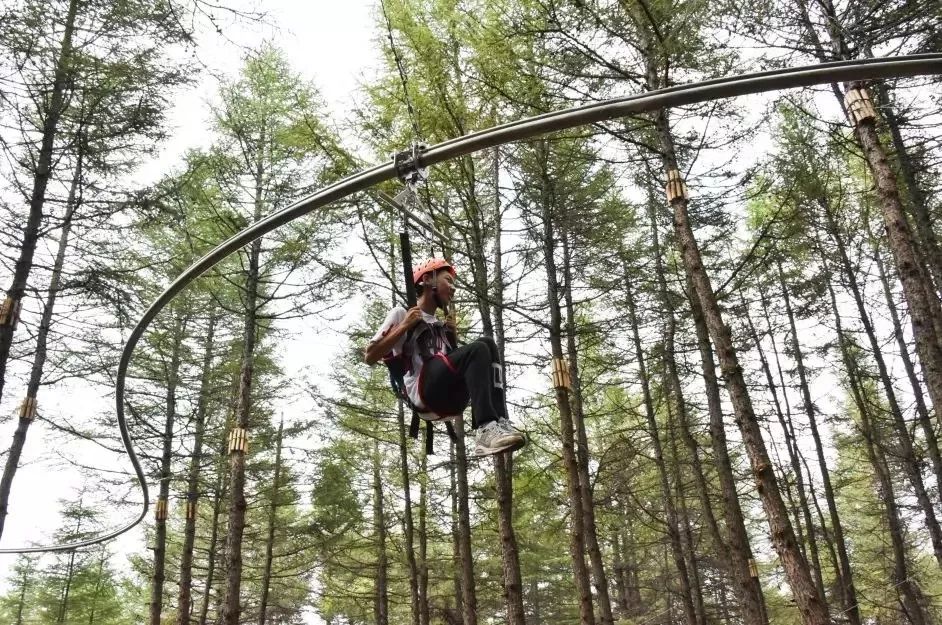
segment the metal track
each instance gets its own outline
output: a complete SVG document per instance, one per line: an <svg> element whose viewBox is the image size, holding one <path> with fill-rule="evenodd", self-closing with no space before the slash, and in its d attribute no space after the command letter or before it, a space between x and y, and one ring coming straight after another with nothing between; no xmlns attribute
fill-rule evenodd
<svg viewBox="0 0 942 625"><path fill-rule="evenodd" d="M942 74L942 53L836 62L747 74L672 87L553 112L505 124L440 143L430 148L422 155L421 165L426 167L488 148L553 132L649 111L750 94L838 82ZM119 363L116 384L116 412L122 440L141 488L143 499L140 514L130 523L90 539L57 545L0 549L0 554L70 551L110 540L132 529L145 518L149 505L149 494L144 473L134 450L124 411L125 379L134 349L150 323L169 302L193 281L229 255L276 228L336 201L396 177L395 165L390 162L354 174L264 218L220 244L177 277L146 311L129 336Z"/></svg>

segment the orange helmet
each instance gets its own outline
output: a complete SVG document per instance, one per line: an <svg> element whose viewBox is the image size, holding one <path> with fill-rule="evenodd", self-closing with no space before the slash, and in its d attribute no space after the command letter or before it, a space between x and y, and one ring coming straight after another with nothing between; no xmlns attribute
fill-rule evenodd
<svg viewBox="0 0 942 625"><path fill-rule="evenodd" d="M427 273L436 271L440 269L447 269L454 277L456 274L454 267L446 260L433 258L425 261L413 268L413 284L419 285L423 276Z"/></svg>

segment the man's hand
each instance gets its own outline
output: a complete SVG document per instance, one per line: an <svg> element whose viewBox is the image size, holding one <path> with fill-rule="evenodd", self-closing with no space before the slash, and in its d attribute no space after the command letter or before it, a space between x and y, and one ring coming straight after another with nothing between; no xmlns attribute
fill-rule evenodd
<svg viewBox="0 0 942 625"><path fill-rule="evenodd" d="M423 314L420 307L416 306L408 310L406 315L400 324L402 326L407 329L410 329L423 320Z"/></svg>
<svg viewBox="0 0 942 625"><path fill-rule="evenodd" d="M456 317L453 311L447 315L444 321L444 325L446 330L456 335L457 337L457 328Z"/></svg>

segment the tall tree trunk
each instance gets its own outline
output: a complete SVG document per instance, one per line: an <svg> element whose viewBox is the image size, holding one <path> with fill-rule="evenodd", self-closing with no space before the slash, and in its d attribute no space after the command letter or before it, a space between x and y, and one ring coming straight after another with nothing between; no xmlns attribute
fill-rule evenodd
<svg viewBox="0 0 942 625"><path fill-rule="evenodd" d="M262 625L266 624L268 601L272 576L272 570L277 519L277 513L279 505L280 485L283 436L283 417L279 424L276 441L275 462L271 496L269 505L266 534L265 552L261 582L261 592L258 623Z"/></svg>
<svg viewBox="0 0 942 625"><path fill-rule="evenodd" d="M458 492L458 539L460 559L462 605L463 625L477 625L477 605L475 585L473 554L471 548L471 533L469 503L469 491L467 473L467 455L465 443L463 416L455 429L457 434L456 449L457 460L456 467L456 473Z"/></svg>
<svg viewBox="0 0 942 625"><path fill-rule="evenodd" d="M913 445L883 354L861 292L856 280L856 274L849 258L843 238L838 230L837 225L826 201L822 197L821 206L827 219L829 233L836 246L847 284L852 294L876 364L900 445L900 459L915 493L923 513L937 562L942 566L942 529L936 516L934 507L927 491Z"/></svg>
<svg viewBox="0 0 942 625"><path fill-rule="evenodd" d="M780 260L777 260L777 269L786 313L789 323L793 352L798 375L801 394L812 437L814 444L829 514L839 566L838 573L844 614L851 625L861 625L860 613L842 526L837 508L833 489L815 414L815 407L812 400L804 360L789 294Z"/></svg>
<svg viewBox="0 0 942 625"><path fill-rule="evenodd" d="M934 281L934 290L936 294L942 293L942 253L929 210L929 204L922 187L916 177L916 170L902 135L899 122L886 83L878 82L874 87L876 102L884 117L895 150L900 172L908 190L908 197L918 242L918 247L926 261L927 268Z"/></svg>
<svg viewBox="0 0 942 625"><path fill-rule="evenodd" d="M728 326L724 322L712 285L703 265L698 245L690 225L686 199L682 193L674 196L671 202L678 247L682 255L685 269L693 284L700 301L713 342L717 349L721 367L739 428L750 459L770 528L771 540L785 571L786 577L805 625L827 625L830 620L824 598L817 591L807 562L800 551L770 460ZM656 124L665 170L670 171L678 170L674 147L666 111L662 110L655 114Z"/></svg>
<svg viewBox="0 0 942 625"><path fill-rule="evenodd" d="M882 254L878 245L874 243L873 252L887 306L893 326L894 336L900 351L900 358L902 362L912 389L917 419L923 432L926 448L931 460L934 474L936 479L937 488L942 488L942 454L939 449L938 439L924 397L924 390L917 376L914 364L909 353L909 347L906 342L896 304L882 258Z"/></svg>
<svg viewBox="0 0 942 625"><path fill-rule="evenodd" d="M406 435L405 413L404 402L398 401L397 414L400 454L401 475L403 482L404 507L403 516L403 529L408 570L411 607L411 617L413 625L420 625L420 608L419 575L415 552L415 535L411 495L411 482L409 472L408 439Z"/></svg>
<svg viewBox="0 0 942 625"><path fill-rule="evenodd" d="M197 512L200 495L200 474L202 466L203 446L209 399L211 374L213 357L215 328L218 320L214 309L209 310L209 325L205 340L199 394L194 421L194 445L187 478L186 509L183 542L181 549L177 616L176 625L190 625L192 610L192 581L193 553L195 544Z"/></svg>
<svg viewBox="0 0 942 625"><path fill-rule="evenodd" d="M173 342L171 347L170 360L164 372L167 383L165 398L166 415L162 440L162 449L158 495L155 512L154 564L151 589L150 618L151 625L160 625L162 612L166 562L167 520L169 513L169 496L171 476L171 465L173 446L175 442L173 433L176 416L176 393L180 378L181 351L187 324L184 311L176 310L170 338Z"/></svg>
<svg viewBox="0 0 942 625"><path fill-rule="evenodd" d="M498 454L494 456L495 477L498 505L498 526L501 539L503 581L508 625L527 625L523 602L522 579L519 557L519 550L513 523L513 454ZM501 245L502 221L499 181L500 166L499 151L495 147L493 179L495 199L493 253L493 287L489 292L494 301L493 307L484 307L487 314L482 314L482 319L489 318L493 310L493 330L501 361L504 365L504 393L506 410L507 383L505 349L505 332L503 316L503 297L504 286L502 266L502 249Z"/></svg>
<svg viewBox="0 0 942 625"><path fill-rule="evenodd" d="M727 545L721 536L716 518L713 511L711 497L699 455L698 445L691 431L688 410L676 361L675 350L676 321L673 302L667 286L653 198L648 199L648 214L652 236L655 270L659 294L665 317L665 340L664 359L667 371L668 385L677 409L679 426L681 437L688 451L702 511L710 534L724 567L731 571L733 567Z"/></svg>
<svg viewBox="0 0 942 625"><path fill-rule="evenodd" d="M243 301L244 306L243 349L238 397L235 415L234 431L239 429L245 437L244 445L235 439L229 448L230 470L229 486L230 492L229 521L226 545L226 587L223 608L223 625L238 625L241 610L240 597L242 566L242 543L247 505L245 494L245 470L247 441L252 400L252 386L254 369L257 328L260 262L262 239L256 239L250 246ZM263 160L259 157L254 174L254 222L260 221L263 212L265 171ZM265 154L266 138L264 130L259 140L260 154Z"/></svg>
<svg viewBox="0 0 942 625"><path fill-rule="evenodd" d="M639 322L637 317L635 301L627 265L623 265L623 277L630 324L638 369L638 376L641 386L644 411L647 422L655 464L658 473L660 490L666 513L666 524L670 547L680 587L680 599L683 605L685 622L689 625L699 625L693 601L693 593L679 534L678 517L669 483L650 386L650 380L645 361L639 330Z"/></svg>
<svg viewBox="0 0 942 625"><path fill-rule="evenodd" d="M738 495L727 442L720 393L712 347L701 306L692 284L688 278L687 298L690 303L701 361L710 422L710 431L715 465L722 492L728 540L729 555L732 565L733 578L745 625L767 625L768 621L760 580L752 575L753 556Z"/></svg>
<svg viewBox="0 0 942 625"><path fill-rule="evenodd" d="M571 396L572 416L575 433L577 468L583 518L583 528L592 571L593 585L597 597L602 625L613 625L614 621L609 593L608 579L604 567L604 562L599 544L591 477L589 473L589 453L585 423L583 396L576 341L575 312L571 287L573 280L571 266L570 238L564 227L561 237L563 249L563 277L565 285L563 292L566 309L566 330L570 377L573 391Z"/></svg>
<svg viewBox="0 0 942 625"><path fill-rule="evenodd" d="M82 156L80 153L75 169L68 196L56 254L54 261L47 295L36 338L36 348L25 398L21 408L17 426L0 481L0 538L2 536L9 505L9 499L14 479L29 428L35 416L37 398L47 357L48 337L52 322L52 318L62 279L62 273L75 212L81 202L78 191L82 180Z"/></svg>
<svg viewBox="0 0 942 625"><path fill-rule="evenodd" d="M217 469L217 473L213 503L213 509L210 527L210 535L207 550L207 567L199 618L198 625L207 625L207 621L211 596L213 587L217 555L219 520L222 510L222 503L226 486L226 473L221 463ZM227 449L224 445L223 450Z"/></svg>
<svg viewBox="0 0 942 625"><path fill-rule="evenodd" d="M563 461L566 472L570 511L570 550L576 587L579 597L580 625L595 625L595 616L593 611L591 585L585 554L586 548L581 489L575 449L573 420L568 389L563 385L555 388L556 403L560 416L560 431ZM546 140L538 142L538 151L541 168L541 204L543 227L543 248L547 281L547 297L550 314L550 324L549 328L552 358L562 361L564 357L561 338L562 322L555 255L555 239L551 201L552 193L550 176L546 168L548 159Z"/></svg>
<svg viewBox="0 0 942 625"><path fill-rule="evenodd" d="M374 441L372 464L373 482L373 523L376 540L377 556L374 585L374 625L388 625L389 619L388 584L388 564L386 550L386 524L379 445L378 441Z"/></svg>
<svg viewBox="0 0 942 625"><path fill-rule="evenodd" d="M697 622L701 625L706 625L706 612L701 578L695 550L695 545L682 477L680 465L681 459L678 450L675 432L677 427L674 416L674 412L669 401L666 405L668 438L671 451L670 466L670 477L673 481L678 513L678 527L681 540L681 546L690 576L692 596ZM673 347L665 346L665 352ZM669 380L665 386L669 385Z"/></svg>
<svg viewBox="0 0 942 625"><path fill-rule="evenodd" d="M429 581L429 573L427 555L428 536L427 531L427 510L428 502L427 493L428 489L427 458L426 454L421 454L419 478L420 491L418 536L419 540L418 553L418 586L419 608L419 625L430 625L430 617L428 593Z"/></svg>
<svg viewBox="0 0 942 625"><path fill-rule="evenodd" d="M810 558L816 586L820 596L826 597L816 534L816 526L813 520L797 446L797 440L790 408L784 374L766 295L760 285L758 290L779 379L779 385L782 390L782 401L780 402L777 388L770 365L765 355L759 336L746 306L744 314L753 340L755 344L775 407L777 419L783 432L784 440L794 478L799 510L795 514L795 519L797 536L803 555L806 554L804 547L805 542L799 512L804 518L804 522L807 529L807 553ZM785 486L788 497L793 500L787 479ZM782 403L786 406L783 412Z"/></svg>
<svg viewBox="0 0 942 625"><path fill-rule="evenodd" d="M63 28L63 33L58 56L55 62L53 81L49 95L49 106L42 118L42 135L30 197L29 212L23 231L23 236L15 266L12 283L6 294L5 308L9 307L8 320L0 326L0 400L3 394L6 369L12 345L15 322L33 264L33 259L39 238L48 183L52 176L53 164L53 153L58 132L58 124L68 104L65 91L69 88L73 59L73 37L79 0L70 0Z"/></svg>
<svg viewBox="0 0 942 625"><path fill-rule="evenodd" d="M923 611L920 592L916 582L909 577L907 560L903 535L903 525L896 502L893 483L888 465L882 450L881 434L869 415L870 408L865 400L857 365L850 353L843 330L839 310L829 275L826 282L830 297L840 351L848 378L852 397L861 420L860 431L866 445L867 453L877 481L877 491L883 503L893 551L893 565L891 579L903 610L912 625L928 625L929 621Z"/></svg>
<svg viewBox="0 0 942 625"><path fill-rule="evenodd" d="M912 232L902 207L896 175L890 166L873 118L868 118L860 121L851 120L855 127L857 137L874 178L877 196L881 205L889 242L908 307L918 356L923 369L925 381L938 419L942 424L942 338L939 334L942 323L942 307L933 285L929 283L920 258L917 254ZM851 84L845 86L845 91L862 85Z"/></svg>
<svg viewBox="0 0 942 625"><path fill-rule="evenodd" d="M456 609L456 614L464 615L463 573L462 566L462 554L459 517L460 513L458 481L457 475L458 469L458 458L456 450L456 442L451 442L449 449L449 467L452 527L451 527L454 568L453 572L454 594Z"/></svg>

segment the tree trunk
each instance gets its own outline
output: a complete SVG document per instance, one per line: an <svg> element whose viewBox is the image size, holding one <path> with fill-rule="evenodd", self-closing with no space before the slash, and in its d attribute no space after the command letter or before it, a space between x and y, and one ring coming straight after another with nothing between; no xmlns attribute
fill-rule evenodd
<svg viewBox="0 0 942 625"><path fill-rule="evenodd" d="M938 418L942 424L942 345L937 324L942 324L942 307L935 289L928 283L916 250L912 233L901 203L897 179L889 163L875 126L875 120L870 118L855 123L856 134L874 178L877 196L881 204L889 242L908 307L918 355L922 366L927 387Z"/></svg>
<svg viewBox="0 0 942 625"><path fill-rule="evenodd" d="M844 536L843 528L838 513L833 489L815 414L815 407L812 400L796 324L789 294L780 260L776 264L792 340L792 349L795 360L803 403L814 444L829 514L839 566L838 574L843 606L843 613L851 625L861 625L858 602Z"/></svg>
<svg viewBox="0 0 942 625"><path fill-rule="evenodd" d="M214 582L215 567L217 555L219 519L221 513L222 503L224 494L226 474L221 465L217 469L217 474L213 504L213 511L210 525L211 529L209 541L207 548L207 568L202 601L198 625L207 625L207 620L211 594Z"/></svg>
<svg viewBox="0 0 942 625"><path fill-rule="evenodd" d="M217 321L215 310L211 309L209 313L209 325L206 335L198 401L194 421L194 446L189 468L187 482L187 503L183 542L180 559L179 591L177 613L177 625L189 625L192 611L192 579L193 555L196 533L197 508L200 496L199 479L202 465L203 445L208 408L215 329Z"/></svg>
<svg viewBox="0 0 942 625"><path fill-rule="evenodd" d="M926 196L916 177L916 171L902 136L899 120L896 115L886 84L881 82L875 85L876 102L884 117L895 150L899 168L908 191L908 196L916 234L921 252L930 274L934 280L934 291L937 295L942 292L942 252L933 225Z"/></svg>
<svg viewBox="0 0 942 625"><path fill-rule="evenodd" d="M259 625L266 625L268 601L272 576L272 567L274 555L274 545L279 502L283 433L283 418L279 424L276 442L274 473L268 514L266 534L265 556L261 581L261 594L259 608Z"/></svg>
<svg viewBox="0 0 942 625"><path fill-rule="evenodd" d="M570 552L577 591L579 596L580 625L595 625L595 616L593 611L591 585L585 554L586 546L584 540L585 535L580 480L577 467L572 414L568 389L562 386L555 388L555 399L560 416L562 455L566 472L570 509ZM539 141L538 147L541 164L544 168L541 177L543 236L542 241L547 281L547 296L550 315L550 344L553 358L562 361L563 355L561 335L562 326L555 258L555 239L552 222L551 191L551 182L545 166L548 159L546 141Z"/></svg>
<svg viewBox="0 0 942 625"><path fill-rule="evenodd" d="M19 248L20 254L15 264L12 283L6 294L7 301L11 304L10 317L0 328L0 400L3 394L6 369L12 345L15 322L31 270L42 221L48 183L52 175L54 150L60 118L67 107L66 90L69 86L73 51L72 43L79 0L70 0L65 21L59 54L55 62L53 81L49 95L49 107L42 119L42 136L30 198L29 213L23 231L22 243Z"/></svg>
<svg viewBox="0 0 942 625"><path fill-rule="evenodd" d="M386 522L383 497L383 489L379 445L378 441L374 441L372 464L373 480L373 523L376 540L377 556L374 584L374 625L388 625L389 621L388 582L388 566L386 550Z"/></svg>
<svg viewBox="0 0 942 625"><path fill-rule="evenodd" d="M760 285L759 290L761 303L775 360L785 408L783 412L770 365L765 355L759 336L753 323L747 307L744 314L754 343L758 352L769 390L772 396L778 421L782 430L792 472L795 478L795 488L798 500L798 510L794 513L799 546L805 556L804 539L799 511L803 517L808 534L807 539L807 555L810 555L812 571L815 578L815 583L820 596L826 597L816 535L815 525L811 515L811 508L805 486L790 407L786 390L787 386L784 379L784 375L766 296ZM786 480L786 492L795 509L789 486Z"/></svg>
<svg viewBox="0 0 942 625"><path fill-rule="evenodd" d="M938 440L924 396L924 390L917 376L915 367L909 353L909 347L906 342L896 304L878 245L874 244L873 251L881 283L893 326L893 330L900 352L900 357L913 391L917 419L923 432L926 448L931 460L934 474L936 479L937 488L942 488L942 454L939 449Z"/></svg>
<svg viewBox="0 0 942 625"><path fill-rule="evenodd" d="M245 480L246 446L237 443L229 445L230 473L229 486L230 490L229 521L226 545L226 588L223 606L223 625L238 625L241 610L240 597L242 566L242 543L247 505L245 494ZM252 385L255 361L260 263L262 239L257 239L250 244L249 256L243 302L245 307L243 334L243 352L240 373L240 381L234 427L242 430L248 441L249 418L252 404ZM257 161L254 176L254 222L261 220L264 204L264 164L261 158ZM266 137L263 130L258 144L263 147L259 154L265 154Z"/></svg>
<svg viewBox="0 0 942 625"><path fill-rule="evenodd" d="M406 434L405 411L403 402L399 400L397 408L401 474L403 482L404 510L403 519L403 528L407 564L408 568L412 625L420 625L420 604L418 567L415 554L415 538L411 494L411 484L409 472L408 441Z"/></svg>
<svg viewBox="0 0 942 625"><path fill-rule="evenodd" d="M426 454L421 454L420 469L420 491L418 536L419 540L418 553L418 586L419 608L419 625L430 625L430 618L428 594L429 576L427 553L428 538L427 533L427 489L427 458Z"/></svg>
<svg viewBox="0 0 942 625"><path fill-rule="evenodd" d="M736 488L736 484L728 449L719 387L710 339L700 303L691 283L688 278L687 298L690 304L699 347L710 421L710 432L716 469L722 492L728 539L728 546L736 592L739 599L745 625L767 625L768 621L759 576L753 577L751 563L754 563L745 523Z"/></svg>
<svg viewBox="0 0 942 625"><path fill-rule="evenodd" d="M460 560L463 625L477 625L477 604L475 586L473 554L471 548L471 534L469 504L469 491L467 475L467 456L465 444L463 417L461 416L455 429L457 434L456 449L457 460L456 471L458 494L458 539Z"/></svg>
<svg viewBox="0 0 942 625"><path fill-rule="evenodd" d="M803 621L804 625L827 625L830 620L824 598L817 591L807 562L800 552L791 523L774 474L759 424L754 411L729 328L724 322L715 294L702 262L700 251L689 222L686 199L681 195L673 198L672 204L678 248L683 258L685 269L693 284L700 301L713 342L717 349L721 367L734 411L752 467L769 524L772 544L779 557ZM656 123L666 170L678 170L667 114L663 110L656 113Z"/></svg>
<svg viewBox="0 0 942 625"><path fill-rule="evenodd" d="M176 310L170 338L173 342L171 349L169 365L165 371L167 383L165 399L166 418L162 442L162 452L160 464L159 490L155 512L154 566L152 580L150 610L150 625L160 625L163 605L163 589L165 578L166 557L167 521L169 510L169 496L171 476L171 463L174 440L173 432L176 415L176 392L180 378L180 363L186 324L183 311Z"/></svg>
<svg viewBox="0 0 942 625"><path fill-rule="evenodd" d="M457 614L463 615L464 609L462 553L459 518L460 514L458 480L457 476L458 458L456 454L456 443L452 442L449 448L449 465L452 527L451 527L454 569L453 573L454 593ZM463 425L460 421L457 425Z"/></svg>
<svg viewBox="0 0 942 625"><path fill-rule="evenodd" d="M8 513L10 493L29 428L35 416L37 398L47 357L48 337L52 322L52 317L61 283L62 273L75 212L81 203L78 192L82 178L82 157L80 153L75 169L69 192L59 240L44 308L41 317L36 340L36 349L29 379L24 403L21 408L17 426L0 481L0 537L2 537L6 517Z"/></svg>
<svg viewBox="0 0 942 625"><path fill-rule="evenodd" d="M563 290L566 309L566 330L570 377L573 391L571 396L572 416L575 433L577 470L578 474L586 546L589 554L593 583L600 612L599 621L604 625L614 625L608 581L598 539L591 477L589 473L589 452L585 425L584 406L576 340L575 311L572 295L572 277L569 234L564 229L561 238L563 246L563 277L566 286Z"/></svg>
<svg viewBox="0 0 942 625"><path fill-rule="evenodd" d="M836 245L847 283L852 294L875 361L896 431L901 453L900 459L923 512L937 562L942 566L942 529L936 516L934 508L923 480L922 473L896 393L877 338L856 279L856 274L848 256L845 245L833 216L826 203L822 198L821 206L826 216L831 237Z"/></svg>
<svg viewBox="0 0 942 625"><path fill-rule="evenodd" d="M495 477L498 505L498 524L501 540L503 581L508 625L527 625L523 602L522 581L520 566L518 545L513 524L513 454L498 454L494 456ZM495 198L493 258L493 289L489 291L494 301L492 309L486 306L485 311L489 314L482 314L482 318L488 318L493 309L493 323L494 335L501 361L504 365L504 394L506 411L507 380L505 350L505 332L503 316L503 293L504 287L502 265L502 250L501 246L502 220L500 201L499 174L499 151L495 147L493 177Z"/></svg>
<svg viewBox="0 0 942 625"><path fill-rule="evenodd" d="M882 450L882 443L879 428L875 427L869 415L869 409L861 386L856 364L849 352L843 330L836 298L829 276L827 285L831 301L841 355L847 372L851 394L861 420L860 430L866 446L868 456L878 482L877 489L884 506L893 552L893 565L891 579L903 610L912 625L928 625L929 621L923 611L920 591L914 580L910 580L903 536L903 525L896 503L893 484L889 468Z"/></svg>
<svg viewBox="0 0 942 625"><path fill-rule="evenodd" d="M650 436L654 462L658 472L660 489L666 513L666 524L670 547L680 586L680 599L683 605L685 622L689 625L698 625L698 620L693 601L693 593L681 543L678 525L678 517L666 470L663 450L660 439L654 405L650 388L650 380L645 363L645 359L639 332L639 324L635 309L635 302L627 266L623 265L623 277L626 297L638 371L638 377L641 385L644 410Z"/></svg>

